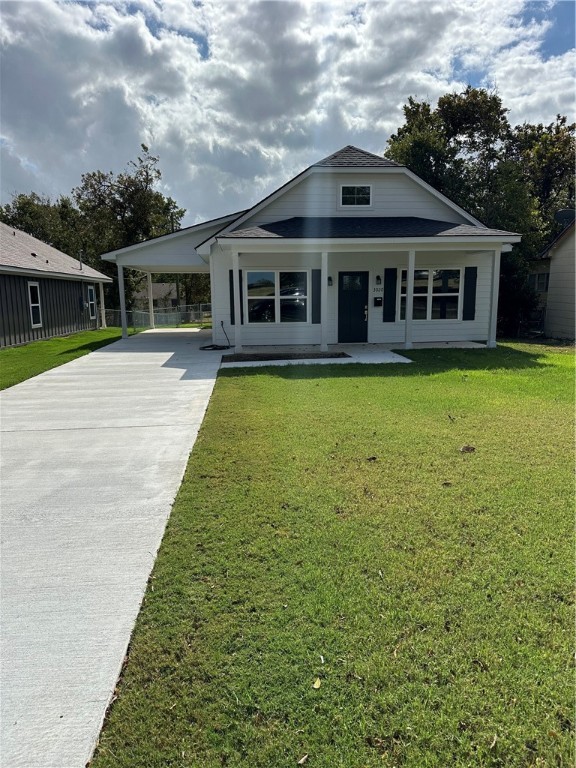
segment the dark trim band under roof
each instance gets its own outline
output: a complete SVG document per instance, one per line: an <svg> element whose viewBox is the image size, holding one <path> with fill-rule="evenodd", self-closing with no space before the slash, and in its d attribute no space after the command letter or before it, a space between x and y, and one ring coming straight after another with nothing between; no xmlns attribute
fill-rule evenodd
<svg viewBox="0 0 576 768"><path fill-rule="evenodd" d="M239 230L227 232L219 237L223 239L246 238L273 239L388 238L448 237L446 236L461 237L477 236L484 237L517 237L516 233L466 224L460 224L413 217L296 217Z"/></svg>

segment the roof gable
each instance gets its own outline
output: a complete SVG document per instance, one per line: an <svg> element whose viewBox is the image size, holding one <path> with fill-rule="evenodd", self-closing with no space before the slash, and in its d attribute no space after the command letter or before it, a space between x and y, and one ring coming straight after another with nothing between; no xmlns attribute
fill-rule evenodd
<svg viewBox="0 0 576 768"><path fill-rule="evenodd" d="M544 259L546 258L550 258L551 252L554 249L560 244L569 233L575 229L576 221L573 220L552 240L540 254L538 258Z"/></svg>
<svg viewBox="0 0 576 768"><path fill-rule="evenodd" d="M314 164L313 167L353 168L374 167L402 167L398 163L358 148L352 145L348 145Z"/></svg>
<svg viewBox="0 0 576 768"><path fill-rule="evenodd" d="M210 248L217 238L232 229L239 229L242 224L248 221L272 204L279 198L287 193L314 173L323 174L334 172L346 173L395 174L402 174L406 176L472 225L482 227L486 226L440 192L436 190L407 168L387 159L348 144L347 146L309 167L257 203L240 216L236 220L225 225L220 230L197 245L198 253L206 255L210 252Z"/></svg>

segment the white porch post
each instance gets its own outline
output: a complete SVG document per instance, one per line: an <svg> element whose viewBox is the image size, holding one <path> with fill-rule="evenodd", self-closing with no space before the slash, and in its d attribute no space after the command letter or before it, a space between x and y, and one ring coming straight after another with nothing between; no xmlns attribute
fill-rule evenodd
<svg viewBox="0 0 576 768"><path fill-rule="evenodd" d="M408 256L406 300L405 321L405 338L404 349L412 349L413 345L412 337L413 313L414 274L415 268L415 250L409 250Z"/></svg>
<svg viewBox="0 0 576 768"><path fill-rule="evenodd" d="M147 283L148 301L149 323L150 326L153 330L155 327L154 316L153 295L152 274L147 272Z"/></svg>
<svg viewBox="0 0 576 768"><path fill-rule="evenodd" d="M211 252L208 258L209 258L209 266L210 288L210 301L212 321L212 330L211 332L212 344L216 344L216 334L216 319L214 315L214 309L216 305L214 298L214 267L213 260ZM220 343L224 344L224 340Z"/></svg>
<svg viewBox="0 0 576 768"><path fill-rule="evenodd" d="M321 257L321 341L321 351L324 352L328 351L328 346L327 342L328 334L328 329L327 325L328 317L328 287L327 283L328 277L328 252L322 252Z"/></svg>
<svg viewBox="0 0 576 768"><path fill-rule="evenodd" d="M489 331L487 343L488 348L496 348L497 319L499 287L501 248L496 248L494 252L493 261L491 295L490 312Z"/></svg>
<svg viewBox="0 0 576 768"><path fill-rule="evenodd" d="M125 295L124 278L123 267L121 264L117 264L118 278L118 285L120 305L121 318L122 338L128 338L126 308Z"/></svg>
<svg viewBox="0 0 576 768"><path fill-rule="evenodd" d="M239 253L236 251L232 251L233 280L234 298L235 314L235 353L240 354L242 351L242 323L241 325L242 311L240 297L240 285L239 262Z"/></svg>
<svg viewBox="0 0 576 768"><path fill-rule="evenodd" d="M104 297L103 283L101 281L99 284L100 314L100 328L106 328L105 302Z"/></svg>

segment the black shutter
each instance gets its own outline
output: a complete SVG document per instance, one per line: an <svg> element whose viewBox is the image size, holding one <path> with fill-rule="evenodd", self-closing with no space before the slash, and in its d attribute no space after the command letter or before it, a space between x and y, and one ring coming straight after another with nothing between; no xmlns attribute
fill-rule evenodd
<svg viewBox="0 0 576 768"><path fill-rule="evenodd" d="M229 270L229 282L230 304L231 325L235 325L235 312L234 289L233 270ZM239 270L240 294L240 321L242 325L244 323L243 308L243 291L242 270Z"/></svg>
<svg viewBox="0 0 576 768"><path fill-rule="evenodd" d="M463 298L463 310L462 319L465 321L470 321L475 319L476 298L477 274L477 267L465 267Z"/></svg>
<svg viewBox="0 0 576 768"><path fill-rule="evenodd" d="M397 280L397 268L385 268L384 273L383 302L383 322L395 322L396 318L396 302Z"/></svg>
<svg viewBox="0 0 576 768"><path fill-rule="evenodd" d="M312 283L311 287L312 307L312 324L321 324L321 269L312 269L311 281Z"/></svg>

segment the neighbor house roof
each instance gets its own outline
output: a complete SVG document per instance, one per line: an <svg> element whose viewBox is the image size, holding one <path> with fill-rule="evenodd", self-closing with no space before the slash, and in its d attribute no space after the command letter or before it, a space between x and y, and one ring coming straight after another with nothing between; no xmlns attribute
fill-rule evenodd
<svg viewBox="0 0 576 768"><path fill-rule="evenodd" d="M545 249L539 254L537 258L542 259L550 258L550 253L569 232L569 231L575 229L576 221L573 220L553 239L551 243L547 245Z"/></svg>
<svg viewBox="0 0 576 768"><path fill-rule="evenodd" d="M272 239L285 238L290 239L313 238L381 238L460 237L478 236L485 237L517 237L516 233L465 224L459 224L414 217L348 217L297 217L224 233L218 238L251 238Z"/></svg>
<svg viewBox="0 0 576 768"><path fill-rule="evenodd" d="M67 279L88 280L111 283L112 279L92 268L36 238L20 230L0 222L0 271L22 273L38 276L60 276Z"/></svg>
<svg viewBox="0 0 576 768"><path fill-rule="evenodd" d="M314 164L313 165L317 167L340 167L344 168L351 167L401 167L398 163L358 148L352 145L348 145L338 151Z"/></svg>

